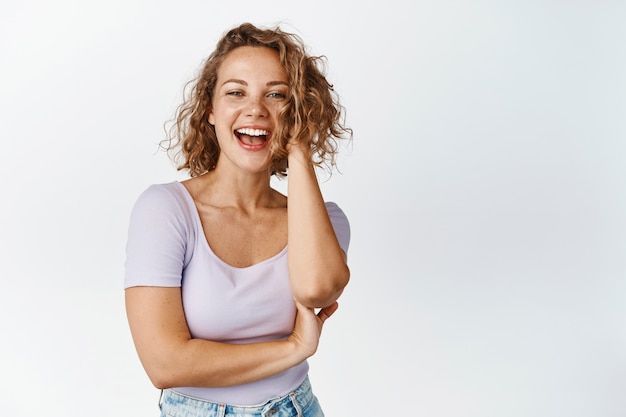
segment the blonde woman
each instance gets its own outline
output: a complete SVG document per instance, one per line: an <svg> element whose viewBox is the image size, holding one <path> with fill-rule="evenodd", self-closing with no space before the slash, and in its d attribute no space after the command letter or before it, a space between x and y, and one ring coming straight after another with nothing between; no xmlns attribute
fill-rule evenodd
<svg viewBox="0 0 626 417"><path fill-rule="evenodd" d="M343 124L343 109L324 74L320 57L309 56L299 37L276 28L264 29L245 23L227 32L216 46L178 111L166 145L189 175L189 180L152 185L140 195L131 214L127 248L125 284L127 317L138 355L152 383L162 391L160 403L162 416L208 417L217 416L324 416L309 382L307 359L316 352L323 324L338 308L337 301L351 276L345 259L351 233L346 216L337 204L323 201L314 168L322 165L333 168L338 139L350 138L353 132ZM287 197L269 186L272 175L287 177Z"/></svg>

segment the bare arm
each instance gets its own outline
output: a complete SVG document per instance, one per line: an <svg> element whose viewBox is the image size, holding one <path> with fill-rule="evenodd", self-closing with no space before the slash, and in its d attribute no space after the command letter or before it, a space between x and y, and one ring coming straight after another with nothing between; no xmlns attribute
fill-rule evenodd
<svg viewBox="0 0 626 417"><path fill-rule="evenodd" d="M278 373L296 365L315 353L324 320L336 310L336 304L315 315L312 310L299 305L294 332L288 340L264 342L249 344L229 344L191 338L183 311L180 288L148 287L135 287L125 290L127 316L134 342L142 364L153 384L160 389L178 386L217 387L236 385L259 380Z"/></svg>
<svg viewBox="0 0 626 417"><path fill-rule="evenodd" d="M288 204L288 244L289 248L288 263L291 286L295 299L306 306L315 308L329 306L338 299L349 280L350 272L346 262L346 257L338 242L326 209L312 163L307 158L304 151L298 146L292 146L289 155Z"/></svg>

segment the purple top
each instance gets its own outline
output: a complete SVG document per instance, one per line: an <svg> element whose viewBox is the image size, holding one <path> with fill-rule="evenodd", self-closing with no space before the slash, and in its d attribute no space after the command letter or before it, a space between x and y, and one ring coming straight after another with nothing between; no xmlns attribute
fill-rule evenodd
<svg viewBox="0 0 626 417"><path fill-rule="evenodd" d="M124 287L143 286L181 287L184 311L192 337L229 343L249 343L262 341L286 339L292 333L296 310L288 280L287 247L268 259L248 267L240 268L229 265L215 255L208 244L192 197L179 181L166 184L152 185L140 195L132 211L126 253L126 269ZM256 382L224 388L207 388L179 387L174 390L183 394L215 402L243 405L256 405L287 394L299 386L308 374L308 365L305 361L281 373ZM347 253L350 237L350 227L345 214L335 203L327 202L326 206L341 248Z"/></svg>

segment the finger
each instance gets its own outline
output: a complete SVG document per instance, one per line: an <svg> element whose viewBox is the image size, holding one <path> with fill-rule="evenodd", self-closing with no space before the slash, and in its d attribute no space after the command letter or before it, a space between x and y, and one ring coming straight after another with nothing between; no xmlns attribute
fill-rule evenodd
<svg viewBox="0 0 626 417"><path fill-rule="evenodd" d="M334 303L320 310L317 315L322 321L323 322L327 319L333 315L338 308L338 304L339 303L335 302Z"/></svg>

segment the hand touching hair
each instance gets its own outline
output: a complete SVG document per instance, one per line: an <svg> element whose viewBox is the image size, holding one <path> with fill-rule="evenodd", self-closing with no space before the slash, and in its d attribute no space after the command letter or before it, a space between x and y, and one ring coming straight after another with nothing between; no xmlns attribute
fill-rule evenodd
<svg viewBox="0 0 626 417"><path fill-rule="evenodd" d="M215 50L205 61L199 76L185 86L183 103L178 107L175 118L169 122L170 128L166 130L167 136L162 145L178 163L178 170L188 170L192 178L215 168L220 151L214 128L208 123L207 116L211 109L218 69L227 55L236 48L244 46L268 47L277 51L282 65L288 75L289 93L286 104L279 110L277 124L270 147L272 154L271 174L283 177L287 175L288 144L297 144L308 150L311 162L317 166L324 166L330 169L335 165L335 158L338 148L338 139L352 138L352 130L345 126L345 112L332 86L327 80L325 74L325 56L308 56L306 46L297 35L285 32L279 28L261 29L249 23L245 23L228 31L218 42Z"/></svg>

